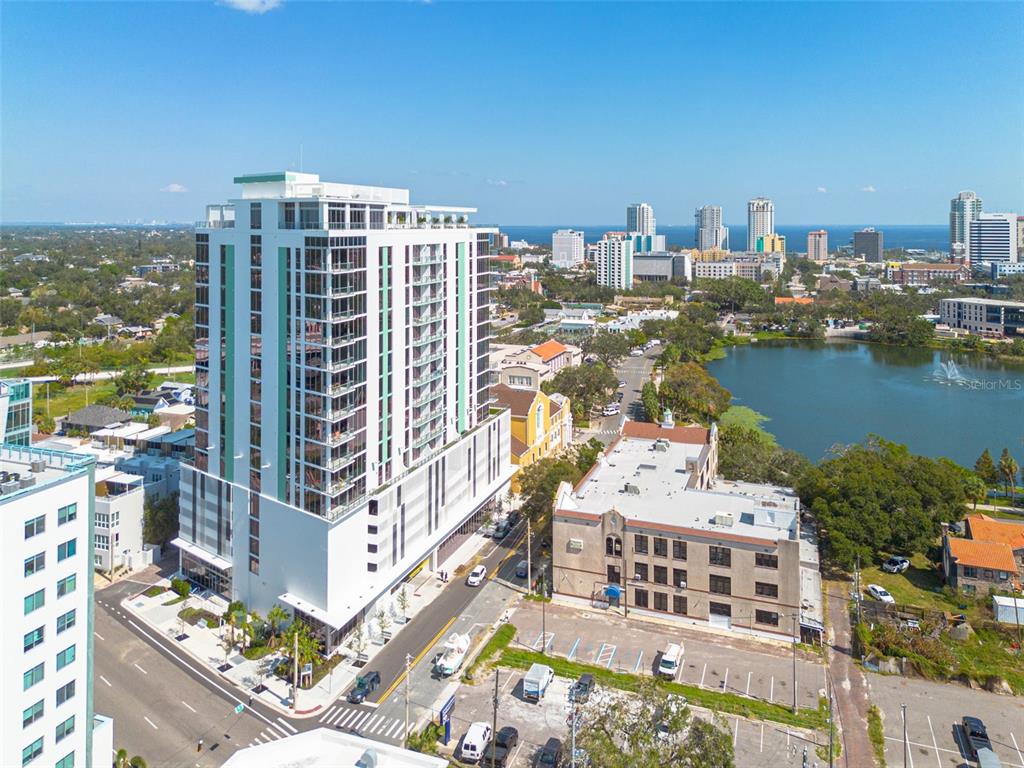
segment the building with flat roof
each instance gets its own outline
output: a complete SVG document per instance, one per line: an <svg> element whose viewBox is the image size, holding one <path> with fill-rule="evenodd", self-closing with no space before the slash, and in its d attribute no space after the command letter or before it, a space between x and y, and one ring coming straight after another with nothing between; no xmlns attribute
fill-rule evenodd
<svg viewBox="0 0 1024 768"><path fill-rule="evenodd" d="M565 269L571 269L583 263L585 259L584 240L584 231L568 229L559 229L552 234L552 265Z"/></svg>
<svg viewBox="0 0 1024 768"><path fill-rule="evenodd" d="M654 215L652 206L646 203L634 203L627 206L626 213L626 232L631 234L646 235L656 235L656 220Z"/></svg>
<svg viewBox="0 0 1024 768"><path fill-rule="evenodd" d="M33 406L32 383L30 379L1 379L0 384L0 424L5 430L4 442L20 445L31 445L32 428L32 410Z"/></svg>
<svg viewBox="0 0 1024 768"><path fill-rule="evenodd" d="M955 252L957 246L961 246L965 251L969 250L970 223L982 213L983 201L972 191L961 191L950 203L950 211L949 226L950 234L949 238L951 254Z"/></svg>
<svg viewBox="0 0 1024 768"><path fill-rule="evenodd" d="M853 257L859 259L863 259L867 262L877 263L882 261L884 253L883 233L873 228L867 228L853 233Z"/></svg>
<svg viewBox="0 0 1024 768"><path fill-rule="evenodd" d="M1018 259L1018 250L1017 215L1012 213L980 213L977 217L970 221L968 251L970 264L991 263L1016 263Z"/></svg>
<svg viewBox="0 0 1024 768"><path fill-rule="evenodd" d="M887 279L896 284L907 286L926 286L945 281L962 282L970 277L970 268L962 264L904 262L887 265L886 272Z"/></svg>
<svg viewBox="0 0 1024 768"><path fill-rule="evenodd" d="M95 461L91 457L16 445L0 444L0 541L4 550L0 559L0 580L4 594L0 604L5 631L0 642L4 671L0 687L0 766L58 766L62 768L103 764L93 754L94 715L92 693L93 663L93 489ZM109 750L101 757L109 763Z"/></svg>
<svg viewBox="0 0 1024 768"><path fill-rule="evenodd" d="M622 290L632 289L633 281L633 269L634 249L632 239L607 238L599 241L596 260L597 284Z"/></svg>
<svg viewBox="0 0 1024 768"><path fill-rule="evenodd" d="M723 226L722 207L715 205L705 205L695 210L695 243L698 250L702 252L712 250L729 250L728 228Z"/></svg>
<svg viewBox="0 0 1024 768"><path fill-rule="evenodd" d="M812 532L801 527L799 500L792 490L773 486L725 481L717 478L718 428L674 427L669 413L662 424L625 422L619 437L575 488L563 482L557 492L553 517L553 591L596 607L620 607L629 612L767 636L821 640L823 618L817 544Z"/></svg>
<svg viewBox="0 0 1024 768"><path fill-rule="evenodd" d="M775 232L774 219L774 203L770 199L759 197L748 202L747 251L756 251L758 238Z"/></svg>
<svg viewBox="0 0 1024 768"><path fill-rule="evenodd" d="M760 253L786 253L786 237L773 233L768 234L758 237L756 245L756 251Z"/></svg>
<svg viewBox="0 0 1024 768"><path fill-rule="evenodd" d="M969 298L959 298L941 299L939 308L940 322L952 328L965 330L978 335L993 337L1017 337L1024 333L1024 303L992 298Z"/></svg>
<svg viewBox="0 0 1024 768"><path fill-rule="evenodd" d="M807 239L807 258L813 261L820 262L828 260L828 232L822 229L808 232Z"/></svg>
<svg viewBox="0 0 1024 768"><path fill-rule="evenodd" d="M304 768L446 768L449 764L448 759L415 752L398 746L329 728L321 727L276 740L240 749L230 756L224 764L224 768L296 768L300 765Z"/></svg>
<svg viewBox="0 0 1024 768"><path fill-rule="evenodd" d="M635 253L633 259L633 276L635 282L669 282L673 280L684 280L688 281L692 279L692 255L688 252L676 252L658 251L645 253Z"/></svg>
<svg viewBox="0 0 1024 768"><path fill-rule="evenodd" d="M410 204L409 190L322 181L316 174L288 172L236 176L241 193L227 203L207 206L207 217L196 224L196 444L194 465L182 468L178 539L181 571L193 582L264 613L276 602L292 608L331 652L370 614L391 608L391 593L413 570L457 567L451 559L511 478L509 412L492 410L488 364L491 276L488 245L495 230L469 224L474 208Z"/></svg>

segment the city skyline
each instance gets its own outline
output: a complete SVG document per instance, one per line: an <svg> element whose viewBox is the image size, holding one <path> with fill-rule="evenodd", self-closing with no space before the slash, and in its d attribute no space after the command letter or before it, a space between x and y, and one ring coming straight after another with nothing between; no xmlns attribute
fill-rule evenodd
<svg viewBox="0 0 1024 768"><path fill-rule="evenodd" d="M264 14L248 14L223 4L153 4L132 6L10 5L5 12L2 221L194 221L207 200L226 196L234 173L310 167L331 178L418 188L426 200L474 199L483 224L536 224L617 221L630 201L648 200L664 226L685 225L708 200L722 206L724 223L740 222L746 201L761 195L775 200L779 223L929 224L944 221L951 197L964 188L977 190L989 210L1024 210L1024 149L1018 139L1024 125L1024 83L1012 51L1024 18L1021 5L935 5L927 15L908 5L802 5L783 20L764 6L710 6L590 7L584 16L567 6L536 6L523 13L503 6L399 5L343 6L284 3ZM251 62L192 33L195 29L244 38L256 47L296 36L310 24L342 23L364 31L308 76L307 64L285 62L264 75L256 92L242 86L254 71ZM977 146L999 147L998 153L949 153L964 126L943 119L950 102L974 99L975 81L961 78L948 50L958 50L1011 90L969 126ZM636 98L657 100L659 112L639 129L623 116L592 125L585 120L586 106L628 79ZM420 57L421 45L477 28L485 19L517 44L517 68L486 62L491 43L471 35L450 57ZM581 53L610 28L643 29L649 44L594 61ZM330 141L292 121L267 119L312 104L332 130ZM681 29L689 29L687 62L714 61L701 79L690 78L668 54ZM812 92L821 122L753 120L770 107L798 110ZM872 57L859 56L855 32L866 24L879 30ZM849 112L857 92L872 92L875 109L840 120L826 117ZM783 35L793 43L782 56L759 45L766 35ZM693 113L687 105L723 102L729 106L713 119ZM381 63L373 78L346 77L352 66L371 60ZM555 54L566 64L555 82L538 77ZM570 23L581 32L573 37L526 34L529 29L559 29ZM344 78L345 99L329 97L321 84ZM639 67L650 74L639 89L629 73ZM457 115L455 119L423 123L427 114ZM65 41L56 51L39 43L45 38ZM754 70L765 87L748 91Z"/></svg>

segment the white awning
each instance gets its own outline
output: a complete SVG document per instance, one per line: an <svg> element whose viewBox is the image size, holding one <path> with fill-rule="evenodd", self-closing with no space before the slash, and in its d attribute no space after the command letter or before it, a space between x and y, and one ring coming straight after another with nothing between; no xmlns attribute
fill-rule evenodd
<svg viewBox="0 0 1024 768"><path fill-rule="evenodd" d="M169 542L174 546L223 571L229 571L232 567L232 562L215 554L210 553L193 543L178 537Z"/></svg>
<svg viewBox="0 0 1024 768"><path fill-rule="evenodd" d="M279 596L279 600L289 606L315 619L336 629L340 629L344 627L348 619L330 613L290 593L284 593Z"/></svg>

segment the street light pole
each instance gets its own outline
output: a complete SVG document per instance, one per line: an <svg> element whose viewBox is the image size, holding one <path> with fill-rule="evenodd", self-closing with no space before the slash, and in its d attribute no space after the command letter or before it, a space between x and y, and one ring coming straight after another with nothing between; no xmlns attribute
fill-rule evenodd
<svg viewBox="0 0 1024 768"><path fill-rule="evenodd" d="M495 683L494 693L492 701L493 706L491 744L491 766L497 765L496 756L497 724L497 717L499 698L499 672L497 668L495 670Z"/></svg>
<svg viewBox="0 0 1024 768"><path fill-rule="evenodd" d="M541 654L546 655L547 638L546 635L546 602L545 598L546 588L546 583L541 595L542 611L542 636L541 641L542 643ZM541 569L541 581L543 582L545 578L546 568L546 564L542 564Z"/></svg>
<svg viewBox="0 0 1024 768"><path fill-rule="evenodd" d="M407 744L410 724L409 722L410 716L410 665L412 657L407 653L405 657L405 729L404 733L403 744Z"/></svg>
<svg viewBox="0 0 1024 768"><path fill-rule="evenodd" d="M798 627L797 623L798 617L793 614L793 642L792 647L793 653L792 657L793 699L793 712L797 713L798 709L797 684L797 655Z"/></svg>
<svg viewBox="0 0 1024 768"><path fill-rule="evenodd" d="M908 747L907 734L906 711L906 704L901 704L901 708L903 724L903 764L904 768L907 768L908 764Z"/></svg>

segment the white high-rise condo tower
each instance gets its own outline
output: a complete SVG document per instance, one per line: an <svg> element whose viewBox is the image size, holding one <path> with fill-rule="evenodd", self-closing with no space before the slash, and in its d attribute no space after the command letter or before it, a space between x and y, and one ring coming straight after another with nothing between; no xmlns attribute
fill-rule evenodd
<svg viewBox="0 0 1024 768"><path fill-rule="evenodd" d="M612 238L605 238L597 243L596 270L597 283L600 285L624 290L633 288L633 259L634 251L632 239Z"/></svg>
<svg viewBox="0 0 1024 768"><path fill-rule="evenodd" d="M716 250L728 250L728 228L722 225L722 207L713 205L707 205L695 210L696 247L701 251Z"/></svg>
<svg viewBox="0 0 1024 768"><path fill-rule="evenodd" d="M626 230L628 234L652 235L656 235L656 222L652 206L646 203L635 203L627 206L626 213Z"/></svg>
<svg viewBox="0 0 1024 768"><path fill-rule="evenodd" d="M581 264L585 260L584 243L584 233L578 230L562 229L552 233L552 264L560 268L572 268Z"/></svg>
<svg viewBox="0 0 1024 768"><path fill-rule="evenodd" d="M1017 215L1012 213L981 213L969 223L968 250L971 266L984 262L993 263L1016 263L1018 259L1017 240Z"/></svg>
<svg viewBox="0 0 1024 768"><path fill-rule="evenodd" d="M410 205L408 190L323 182L314 174L287 172L237 176L242 195L226 204L210 206L196 229L196 467L182 469L178 540L182 571L193 581L262 612L281 602L318 633L330 653L368 613L387 605L390 591L412 571L444 565L484 517L484 508L511 479L509 412L491 413L488 379L490 278L486 242L496 230L471 227L467 218L476 209Z"/></svg>
<svg viewBox="0 0 1024 768"><path fill-rule="evenodd" d="M774 205L772 200L760 197L749 201L748 206L747 251L756 251L758 238L775 233L774 216Z"/></svg>
<svg viewBox="0 0 1024 768"><path fill-rule="evenodd" d="M953 253L955 244L962 244L965 252L969 253L970 223L979 217L982 212L982 200L972 191L961 191L950 203L950 252Z"/></svg>

